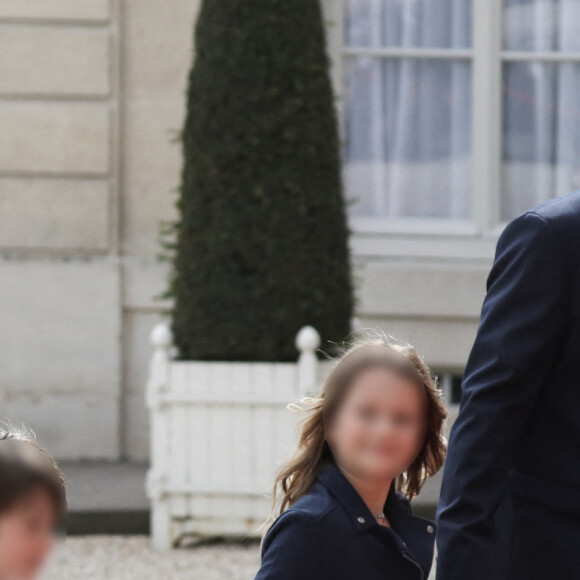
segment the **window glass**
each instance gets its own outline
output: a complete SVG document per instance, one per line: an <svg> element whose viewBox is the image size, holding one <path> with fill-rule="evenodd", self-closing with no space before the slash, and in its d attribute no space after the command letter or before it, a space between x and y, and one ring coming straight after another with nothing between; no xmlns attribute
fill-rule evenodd
<svg viewBox="0 0 580 580"><path fill-rule="evenodd" d="M351 210L354 215L390 217L424 217L468 219L470 212L471 172L471 64L465 61L430 59L383 58L368 56L357 56L346 60L346 111L345 186L349 198L353 199Z"/></svg>
<svg viewBox="0 0 580 580"><path fill-rule="evenodd" d="M522 212L552 197L563 195L580 187L580 53L580 35L577 30L580 19L580 1L574 0L503 0L503 46L506 51L502 70L503 92L502 115L502 154L500 219L507 221ZM572 53L572 60L558 62L558 56L548 61L534 59L534 52L561 52ZM510 60L509 51L530 52L530 57L525 60Z"/></svg>
<svg viewBox="0 0 580 580"><path fill-rule="evenodd" d="M348 46L385 47L471 48L472 30L472 0L346 0L346 20L345 41Z"/></svg>
<svg viewBox="0 0 580 580"><path fill-rule="evenodd" d="M467 220L470 216L471 182L471 59L465 58L426 56L407 57L380 53L380 49L391 47L465 49L471 45L471 0L346 0L345 86L345 132L344 163L346 192L352 215L396 218L423 217Z"/></svg>

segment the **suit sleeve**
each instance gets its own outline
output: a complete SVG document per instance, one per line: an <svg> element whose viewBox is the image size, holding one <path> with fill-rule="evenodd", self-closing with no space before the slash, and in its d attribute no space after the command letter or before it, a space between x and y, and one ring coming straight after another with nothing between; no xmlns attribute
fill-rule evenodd
<svg viewBox="0 0 580 580"><path fill-rule="evenodd" d="M261 566L254 580L316 580L321 579L320 570L321 547L318 537L316 522L304 513L293 511L287 511L278 517L268 532L263 544Z"/></svg>
<svg viewBox="0 0 580 580"><path fill-rule="evenodd" d="M495 536L494 516L506 486L508 473L513 464L516 449L537 396L554 362L566 328L571 293L564 248L551 223L538 214L530 211L519 215L508 223L498 241L494 263L488 277L478 332L465 369L459 413L450 433L437 516L437 580L491 580L495 578L492 551Z"/></svg>

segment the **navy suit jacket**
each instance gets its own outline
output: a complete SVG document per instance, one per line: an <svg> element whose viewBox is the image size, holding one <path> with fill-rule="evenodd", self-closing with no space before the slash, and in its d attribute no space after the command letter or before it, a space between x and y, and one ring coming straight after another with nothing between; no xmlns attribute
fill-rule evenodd
<svg viewBox="0 0 580 580"><path fill-rule="evenodd" d="M482 308L478 332L465 369L458 417L451 430L437 514L437 580L471 580L580 578L580 189L567 195L544 202L510 220L499 238Z"/></svg>
<svg viewBox="0 0 580 580"><path fill-rule="evenodd" d="M277 518L267 533L262 546L262 565L254 580L427 580L433 559L436 522L413 515L409 500L394 488L393 480L385 506L385 513L392 527L380 526L357 491L332 460L323 465L311 490Z"/></svg>

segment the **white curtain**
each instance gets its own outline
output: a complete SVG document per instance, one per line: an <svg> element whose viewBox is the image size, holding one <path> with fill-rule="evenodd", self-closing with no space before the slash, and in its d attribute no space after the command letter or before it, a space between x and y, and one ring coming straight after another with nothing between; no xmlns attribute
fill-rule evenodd
<svg viewBox="0 0 580 580"><path fill-rule="evenodd" d="M469 219L471 188L471 66L469 61L451 58L419 59L382 57L362 54L346 58L346 115L345 182L348 197L354 201L350 211L355 215L386 217L424 217ZM535 51L580 52L580 0L503 0L502 27L503 51L529 51L532 61L504 61L502 73L502 123L500 219L506 220L546 199L580 188L580 64L573 62L541 62L532 58ZM388 47L439 48L458 49L471 47L472 27L472 0L346 0L346 46L374 48Z"/></svg>
<svg viewBox="0 0 580 580"><path fill-rule="evenodd" d="M386 217L420 217L469 219L471 188L470 162L471 118L471 66L469 61L458 59L421 59L380 57L363 54L346 58L346 115L345 182L348 197L354 201L350 211L355 215ZM346 0L346 47L469 48L471 44L471 0Z"/></svg>
<svg viewBox="0 0 580 580"><path fill-rule="evenodd" d="M502 175L501 217L505 220L545 200L580 188L580 65L574 62L508 62L504 66L503 162ZM545 51L580 52L580 0L504 0L504 25L503 36L504 50L511 50L535 52Z"/></svg>

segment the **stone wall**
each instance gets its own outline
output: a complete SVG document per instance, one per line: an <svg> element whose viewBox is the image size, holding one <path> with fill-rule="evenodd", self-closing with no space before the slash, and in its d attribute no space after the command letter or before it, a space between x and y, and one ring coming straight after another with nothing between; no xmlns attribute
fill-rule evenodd
<svg viewBox="0 0 580 580"><path fill-rule="evenodd" d="M0 0L0 327L0 416L27 423L58 457L71 459L146 460L149 446L144 390L150 352L149 331L161 318L163 304L153 298L165 288L166 267L157 260L158 221L174 218L174 188L178 185L181 162L179 146L172 142L183 123L187 74L192 57L193 23L201 0ZM371 257L355 243L360 320L365 326L378 325L415 343L435 366L461 369L475 332L490 256L469 267L430 260Z"/></svg>
<svg viewBox="0 0 580 580"><path fill-rule="evenodd" d="M149 438L143 402L143 384L149 352L148 331L159 318L163 304L152 298L164 288L166 272L156 259L158 220L173 218L173 188L177 185L180 163L179 148L170 141L182 124L186 75L190 62L196 1L178 0L168 3L151 0L0 0L0 220L0 302L0 416L27 423L37 431L39 438L61 458L146 459Z"/></svg>

